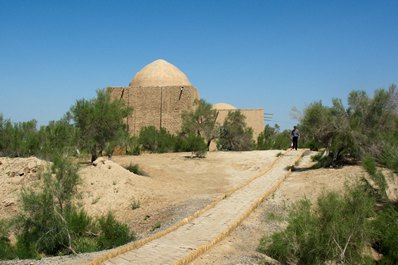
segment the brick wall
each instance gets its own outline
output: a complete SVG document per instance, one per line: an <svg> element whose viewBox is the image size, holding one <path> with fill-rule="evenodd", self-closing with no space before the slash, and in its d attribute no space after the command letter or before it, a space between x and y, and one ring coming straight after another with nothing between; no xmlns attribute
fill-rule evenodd
<svg viewBox="0 0 398 265"><path fill-rule="evenodd" d="M193 110L194 104L194 100L199 98L197 89L193 87L186 87L172 86L170 87L115 87L111 88L111 97L115 99L122 99L133 108L133 112L131 116L127 118L127 122L130 134L134 135L138 135L142 127L153 126L159 129L161 127L174 134L180 130L182 122L181 115L183 111L189 111Z"/></svg>

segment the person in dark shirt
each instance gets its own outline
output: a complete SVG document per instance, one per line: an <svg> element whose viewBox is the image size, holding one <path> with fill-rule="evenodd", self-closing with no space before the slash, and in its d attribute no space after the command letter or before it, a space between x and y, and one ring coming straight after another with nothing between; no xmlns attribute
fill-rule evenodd
<svg viewBox="0 0 398 265"><path fill-rule="evenodd" d="M298 140L300 136L300 133L297 127L298 126L294 126L294 128L291 133L292 141L292 149L293 149L297 150L298 146Z"/></svg>

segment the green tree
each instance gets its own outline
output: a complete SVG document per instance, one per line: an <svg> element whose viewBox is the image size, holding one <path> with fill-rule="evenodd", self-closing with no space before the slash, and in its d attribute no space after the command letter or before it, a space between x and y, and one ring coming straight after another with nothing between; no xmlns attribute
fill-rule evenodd
<svg viewBox="0 0 398 265"><path fill-rule="evenodd" d="M80 132L80 146L84 149L91 153L92 159L91 157L92 163L104 151L107 146L117 143L120 136L127 133L126 126L124 120L132 111L122 100L112 100L110 96L110 90L98 90L96 98L89 100L82 99L77 101L76 104L71 107L71 113L76 126Z"/></svg>
<svg viewBox="0 0 398 265"><path fill-rule="evenodd" d="M0 220L0 260L7 259L12 259L16 257L15 249L11 244L9 238L11 223L13 221L2 219L4 220Z"/></svg>
<svg viewBox="0 0 398 265"><path fill-rule="evenodd" d="M62 119L57 121L50 121L48 125L41 127L39 131L40 149L39 153L42 157L46 158L50 158L55 155L71 154L75 152L77 147L78 137L78 131L76 127L72 125L66 117Z"/></svg>
<svg viewBox="0 0 398 265"><path fill-rule="evenodd" d="M192 158L193 156L201 158L205 157L207 152L208 148L203 138L197 135L194 134L190 134L182 138L183 146L183 150L192 152Z"/></svg>
<svg viewBox="0 0 398 265"><path fill-rule="evenodd" d="M250 150L254 144L252 139L253 137L253 132L251 128L247 128L245 120L247 118L238 110L229 112L223 124L220 129L220 134L218 144L218 150L239 151L243 151Z"/></svg>
<svg viewBox="0 0 398 265"><path fill-rule="evenodd" d="M23 190L21 194L22 210L22 214L20 218L21 231L18 237L19 248L24 250L24 257L28 257L35 256L42 252L53 255L68 250L67 252L75 252L72 246L72 233L68 226L68 222L66 218L68 212L74 211L74 207L72 203L73 196L76 192L76 188L79 181L78 168L67 160L57 157L54 160L50 171L46 171L43 175L44 185L42 190L32 190L34 189Z"/></svg>
<svg viewBox="0 0 398 265"><path fill-rule="evenodd" d="M260 133L257 140L257 149L260 150L282 149L285 149L289 147L291 142L290 137L290 132L289 130L285 130L281 132L280 133L280 128L278 124L275 124L275 127L269 126L271 125L266 125L263 132Z"/></svg>
<svg viewBox="0 0 398 265"><path fill-rule="evenodd" d="M3 115L0 115L0 154L6 156L19 157L23 157L30 156L37 153L39 146L39 140L37 128L37 124L36 120L33 120L25 122L12 123L11 120L3 118Z"/></svg>
<svg viewBox="0 0 398 265"><path fill-rule="evenodd" d="M270 238L267 234L260 240L259 251L271 256L284 264L292 262L295 264L324 264L328 261L345 264L365 264L366 259L363 254L363 250L365 246L371 244L373 231L372 224L369 219L375 215L373 208L374 206L374 200L367 194L366 189L362 186L358 186L348 190L344 196L335 192L331 192L324 194L318 199L316 207L311 207L311 203L306 199L302 200L295 204L289 212L288 221L288 226L284 231L273 234Z"/></svg>
<svg viewBox="0 0 398 265"><path fill-rule="evenodd" d="M393 167L398 164L394 162L394 158L398 157L398 151L396 151L398 146L398 114L397 110L398 102L398 93L395 85L393 85L387 90L380 89L375 91L373 98L368 97L366 93L362 91L355 91L351 92L348 98L348 108L344 107L341 100L337 99L333 99L333 105L330 107L323 106L321 102L316 102L311 104L305 109L304 114L300 122L300 128L307 142L311 143L311 146L318 148L325 148L325 153L323 157L323 165L341 164L347 158L358 160L367 155L374 156L380 163L389 164Z"/></svg>
<svg viewBox="0 0 398 265"><path fill-rule="evenodd" d="M142 146L142 149L153 152L162 153L169 152L174 150L176 140L175 137L168 132L163 127L158 130L153 126L149 126L141 129L139 136L139 141Z"/></svg>
<svg viewBox="0 0 398 265"><path fill-rule="evenodd" d="M211 107L213 106L204 100L200 99L195 101L195 110L192 112L184 112L182 115L182 124L181 133L185 135L194 134L204 139L206 143L207 147L209 147L212 140L217 139L217 125L216 127L217 111Z"/></svg>

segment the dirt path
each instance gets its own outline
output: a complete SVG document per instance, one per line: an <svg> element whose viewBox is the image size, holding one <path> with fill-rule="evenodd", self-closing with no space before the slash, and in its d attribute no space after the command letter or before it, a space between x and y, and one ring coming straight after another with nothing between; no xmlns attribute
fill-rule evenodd
<svg viewBox="0 0 398 265"><path fill-rule="evenodd" d="M290 151L281 156L270 169L267 173L263 174L217 203L214 207L208 210L193 221L182 226L176 230L139 248L132 250L101 263L104 257L95 260L90 264L105 264L109 265L122 264L186 264L194 259L223 238L238 225L245 218L249 215L252 211L262 200L276 189L288 174L286 167L294 164L300 157L304 151Z"/></svg>
<svg viewBox="0 0 398 265"><path fill-rule="evenodd" d="M247 265L262 264L262 257L258 255L256 250L259 244L260 238L265 235L271 236L274 233L283 230L286 226L287 211L292 203L294 203L301 199L306 198L315 203L320 194L330 191L335 191L340 192L344 190L346 185L351 185L361 180L365 174L361 166L348 166L338 169L326 168L311 170L310 168L314 163L310 157L317 153L308 151L300 161L296 171L292 172L274 193L261 203L251 215L247 218L229 235L215 246L192 262L191 265Z"/></svg>

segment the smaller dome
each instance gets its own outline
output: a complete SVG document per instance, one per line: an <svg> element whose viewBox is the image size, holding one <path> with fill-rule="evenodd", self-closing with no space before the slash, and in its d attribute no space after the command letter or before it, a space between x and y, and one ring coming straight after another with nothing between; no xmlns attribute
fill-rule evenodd
<svg viewBox="0 0 398 265"><path fill-rule="evenodd" d="M237 108L229 104L225 103L215 103L217 104L213 104L213 109L220 110L232 110L237 109Z"/></svg>

